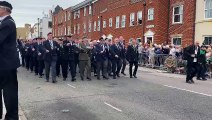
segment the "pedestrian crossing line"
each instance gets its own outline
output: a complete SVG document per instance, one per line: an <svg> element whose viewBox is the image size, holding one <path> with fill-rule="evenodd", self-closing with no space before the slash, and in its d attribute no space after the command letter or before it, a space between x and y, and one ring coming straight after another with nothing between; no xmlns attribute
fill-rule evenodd
<svg viewBox="0 0 212 120"><path fill-rule="evenodd" d="M163 85L166 87L169 87L170 88L184 91L197 94L206 96L211 97L212 97L212 95L207 94L203 93L197 92L190 90L179 88L167 85Z"/></svg>
<svg viewBox="0 0 212 120"><path fill-rule="evenodd" d="M75 89L76 87L69 84L66 84L69 86Z"/></svg>
<svg viewBox="0 0 212 120"><path fill-rule="evenodd" d="M104 102L104 104L120 112L122 112L122 110L116 107L115 107L112 105L106 102Z"/></svg>

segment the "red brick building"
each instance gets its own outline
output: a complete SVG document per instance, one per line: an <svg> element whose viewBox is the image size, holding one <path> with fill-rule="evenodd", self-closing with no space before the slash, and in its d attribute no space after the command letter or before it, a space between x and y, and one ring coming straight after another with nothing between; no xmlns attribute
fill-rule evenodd
<svg viewBox="0 0 212 120"><path fill-rule="evenodd" d="M71 22L71 31L74 39L79 39L85 36L91 39L98 39L102 36L105 36L109 38L113 38L121 36L125 37L126 43L131 38L135 38L139 41L146 43L147 41L151 41L158 44L165 43L171 43L179 45L183 44L184 45L193 43L194 28L195 14L195 0L87 0L74 6L69 8L72 14L70 24ZM62 11L54 15L54 19L63 18L64 10L60 10ZM59 26L64 26L65 21L64 23L56 24L54 28L56 29L65 28ZM55 34L55 36L61 36L65 34Z"/></svg>
<svg viewBox="0 0 212 120"><path fill-rule="evenodd" d="M70 8L63 10L64 9L59 6L58 5L55 9L55 11L54 11L52 19L54 20L52 20L53 22L53 36L56 37L63 37L65 35L71 35L71 17L72 13L71 12L71 8Z"/></svg>

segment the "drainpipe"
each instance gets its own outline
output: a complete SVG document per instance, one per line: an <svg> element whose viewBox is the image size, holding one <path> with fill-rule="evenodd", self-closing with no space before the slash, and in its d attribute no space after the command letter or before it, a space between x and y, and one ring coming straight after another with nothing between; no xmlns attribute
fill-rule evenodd
<svg viewBox="0 0 212 120"><path fill-rule="evenodd" d="M145 28L146 24L145 25L146 21L146 0L144 0L143 3L144 11L143 24L143 42L142 42L144 45L145 41L145 35L144 37L145 32Z"/></svg>
<svg viewBox="0 0 212 120"><path fill-rule="evenodd" d="M194 2L194 16L193 29L193 41L192 41L194 45L195 41L195 33L196 27L195 29L196 16L196 4L197 0L194 0L195 4Z"/></svg>
<svg viewBox="0 0 212 120"><path fill-rule="evenodd" d="M170 30L170 18L171 20L170 15L170 11L171 13L170 9L171 5L170 4L170 0L168 0L168 21L167 34L167 39L166 44L170 43L169 42L169 38Z"/></svg>

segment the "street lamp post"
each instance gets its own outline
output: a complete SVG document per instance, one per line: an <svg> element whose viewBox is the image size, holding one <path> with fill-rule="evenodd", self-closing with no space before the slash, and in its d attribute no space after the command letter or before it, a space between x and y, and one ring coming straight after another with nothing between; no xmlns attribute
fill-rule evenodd
<svg viewBox="0 0 212 120"><path fill-rule="evenodd" d="M39 17L38 19L38 37L40 37L39 33L40 31L39 32L40 28L39 27L40 21Z"/></svg>

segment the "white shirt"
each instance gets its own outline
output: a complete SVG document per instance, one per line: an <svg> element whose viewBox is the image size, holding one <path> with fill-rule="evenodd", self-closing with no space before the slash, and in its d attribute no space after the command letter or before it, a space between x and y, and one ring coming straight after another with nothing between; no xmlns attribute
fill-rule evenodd
<svg viewBox="0 0 212 120"><path fill-rule="evenodd" d="M169 54L173 56L176 56L176 49L175 48L171 48L170 51L170 53Z"/></svg>
<svg viewBox="0 0 212 120"><path fill-rule="evenodd" d="M0 21L2 21L7 17L10 15L5 15L7 16L0 17Z"/></svg>

